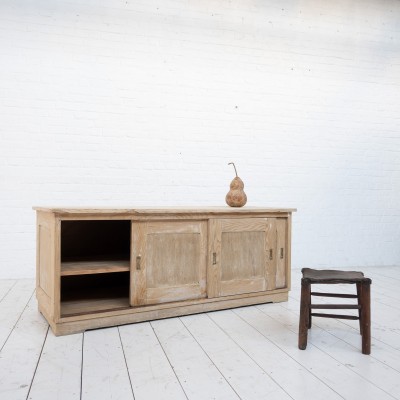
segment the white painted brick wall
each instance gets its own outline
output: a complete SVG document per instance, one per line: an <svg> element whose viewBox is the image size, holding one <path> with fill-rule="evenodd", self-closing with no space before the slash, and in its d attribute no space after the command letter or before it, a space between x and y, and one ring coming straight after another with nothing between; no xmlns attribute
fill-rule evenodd
<svg viewBox="0 0 400 400"><path fill-rule="evenodd" d="M298 207L293 222L293 266L335 267L400 264L400 4L399 0L280 1L214 0L1 0L0 11L0 278L35 276L35 216L31 205L161 205L222 205L234 170L227 163L235 160L249 199L248 205Z"/></svg>

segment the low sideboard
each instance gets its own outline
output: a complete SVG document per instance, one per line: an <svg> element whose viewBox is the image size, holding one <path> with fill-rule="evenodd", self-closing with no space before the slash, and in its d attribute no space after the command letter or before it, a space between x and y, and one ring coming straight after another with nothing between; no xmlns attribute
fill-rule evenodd
<svg viewBox="0 0 400 400"><path fill-rule="evenodd" d="M270 302L287 301L290 288L291 242L291 216L295 209L277 209L254 207L235 208L223 207L197 208L133 208L119 209L34 207L37 215L37 259L36 292L39 309L56 335L75 333L90 329Z"/></svg>

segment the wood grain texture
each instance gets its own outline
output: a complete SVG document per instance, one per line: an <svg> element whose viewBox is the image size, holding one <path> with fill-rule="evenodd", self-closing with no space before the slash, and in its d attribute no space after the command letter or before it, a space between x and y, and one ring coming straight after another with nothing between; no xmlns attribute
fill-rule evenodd
<svg viewBox="0 0 400 400"><path fill-rule="evenodd" d="M36 266L36 285L38 292L41 291L47 296L40 297L45 304L44 306L51 318L57 319L59 315L59 311L56 297L58 296L59 288L57 284L57 278L58 264L57 266L58 251L56 225L56 220L53 214L48 212L37 212L37 243Z"/></svg>
<svg viewBox="0 0 400 400"><path fill-rule="evenodd" d="M220 219L211 219L208 223L209 230L208 237L208 249L207 282L207 294L208 298L217 298L220 294L220 289L221 273L220 268L221 256L221 250L222 228Z"/></svg>
<svg viewBox="0 0 400 400"><path fill-rule="evenodd" d="M225 296L242 293L247 293L267 290L267 279L268 237L268 232L271 232L270 223L271 219L265 218L247 218L232 220L224 218L220 220L220 229L212 231L210 236L210 240L215 243L214 247L218 261L215 266L217 271L215 275L219 282L219 290L218 295ZM276 271L272 271L274 282ZM272 290L276 286L269 288Z"/></svg>
<svg viewBox="0 0 400 400"><path fill-rule="evenodd" d="M120 216L125 214L131 217L137 215L146 215L144 216L156 215L161 216L171 214L174 216L181 216L187 214L193 218L193 215L198 216L199 214L216 215L226 214L227 215L242 215L260 213L288 213L295 212L296 208L276 208L254 207L233 208L225 206L217 207L145 207L113 208L104 207L100 208L94 207L46 207L34 206L33 209L37 211L41 211L65 215L71 214L74 215L82 215L86 214L95 215L103 214Z"/></svg>
<svg viewBox="0 0 400 400"><path fill-rule="evenodd" d="M287 220L279 217L276 221L276 250L277 262L275 286L277 288L282 288L286 286L286 282L287 268L286 269L287 261L287 232L286 228L287 224Z"/></svg>
<svg viewBox="0 0 400 400"><path fill-rule="evenodd" d="M81 299L74 301L65 301L61 303L61 314L64 318L70 316L75 315L88 314L108 311L113 310L129 309L129 300L125 298L102 298L100 297L96 299L83 300Z"/></svg>
<svg viewBox="0 0 400 400"><path fill-rule="evenodd" d="M131 269L130 280L131 284L130 289L130 303L132 306L136 306L145 304L146 298L146 266L145 240L147 228L147 222L142 222L136 223L132 223L131 232Z"/></svg>
<svg viewBox="0 0 400 400"><path fill-rule="evenodd" d="M140 310L130 309L106 313L95 313L71 317L63 319L61 323L53 324L52 329L56 335L61 335L81 332L86 330L99 328L160 319L224 309L271 302L278 302L287 301L288 297L287 292L276 293L260 292L265 294L254 296L239 296L233 299L228 297L215 301L206 302L201 299L188 304L190 302L174 303L169 303L167 308L155 307L149 311L146 307Z"/></svg>
<svg viewBox="0 0 400 400"><path fill-rule="evenodd" d="M65 262L61 263L61 276L79 275L94 274L109 273L118 272L125 272L130 270L130 264L129 260L119 260L115 261L93 261L71 262Z"/></svg>
<svg viewBox="0 0 400 400"><path fill-rule="evenodd" d="M257 278L265 276L265 259L266 258L264 245L265 235L263 231L244 231L240 232L223 232L221 240L221 281L227 281L237 279L247 279L251 277Z"/></svg>
<svg viewBox="0 0 400 400"><path fill-rule="evenodd" d="M265 241L266 257L266 270L265 268L266 275L265 277L266 281L266 285L268 290L272 290L276 288L277 259L277 246L276 223L276 218L268 218L266 233Z"/></svg>
<svg viewBox="0 0 400 400"><path fill-rule="evenodd" d="M145 283L137 287L139 292L133 296L137 299L135 304L151 304L200 298L206 296L206 253L207 249L206 226L206 221L179 221L170 223L154 222L146 224L143 232L139 232L143 225L133 225L133 234L139 238L140 255L137 251L136 257L140 257L140 271L136 271L138 282Z"/></svg>

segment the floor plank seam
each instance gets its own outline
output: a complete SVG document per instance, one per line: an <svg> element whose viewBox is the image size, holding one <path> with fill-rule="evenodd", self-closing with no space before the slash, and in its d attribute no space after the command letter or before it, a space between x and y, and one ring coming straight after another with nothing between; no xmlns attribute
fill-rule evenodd
<svg viewBox="0 0 400 400"><path fill-rule="evenodd" d="M350 368L347 364L343 364L341 361L327 353L325 350L318 345L314 343L310 342L312 345L332 358L339 363L371 384L377 387L391 397L397 399L381 387L379 387L372 381L366 378L354 369ZM315 324L318 328L337 339L350 346L359 351L359 348L345 341L317 324ZM273 317L274 316L269 315L264 312L268 316L288 329L293 333L297 333L297 331L292 329L288 326L282 324L278 319ZM387 367L392 369L397 372L397 370L375 358L371 355L368 356L372 358L377 362L378 362ZM296 314L291 310L287 310L294 314ZM334 321L341 322L340 320L336 320ZM262 311L264 310L259 310Z"/></svg>
<svg viewBox="0 0 400 400"><path fill-rule="evenodd" d="M81 354L81 365L80 384L80 400L82 400L83 384L83 377L84 359L84 348L85 336L85 332L83 332L82 335Z"/></svg>
<svg viewBox="0 0 400 400"><path fill-rule="evenodd" d="M9 339L14 330L18 324L22 316L29 304L31 300L33 295L35 294L35 289L34 289L26 304L20 314L17 320L13 326L0 349L0 354Z"/></svg>
<svg viewBox="0 0 400 400"><path fill-rule="evenodd" d="M2 302L11 291L15 286L17 284L18 280L15 280L14 284L13 284L3 296L0 300L0 304Z"/></svg>
<svg viewBox="0 0 400 400"><path fill-rule="evenodd" d="M125 352L124 347L121 336L119 326L117 326L117 329L121 345L122 352L124 357L125 364L127 371L130 385L133 397L134 400L135 400L135 396L133 388L132 381L129 370L126 358L126 356Z"/></svg>
<svg viewBox="0 0 400 400"><path fill-rule="evenodd" d="M208 359L209 359L216 369L219 372L226 382L231 388L236 395L237 395L238 399L242 400L240 395L239 395L235 389L222 372L214 362L207 352L204 349L192 333L184 323L181 317L178 317L178 318L181 322L187 331L190 335L195 341L199 346Z"/></svg>
<svg viewBox="0 0 400 400"><path fill-rule="evenodd" d="M26 400L30 399L29 398L32 387L33 382L35 378L36 373L40 362L44 347L49 333L50 326L48 326L46 333L41 349L37 362L35 368L31 381L28 392L26 398Z"/></svg>
<svg viewBox="0 0 400 400"><path fill-rule="evenodd" d="M233 341L252 361L263 371L264 371L267 376L279 387L291 398L295 400L275 379L255 360L254 359L246 350L244 350L242 346L226 332L223 328L219 326L217 322L209 315L211 313L205 313L208 317L216 326L219 329ZM229 310L233 313L237 316L237 314L233 311L235 310ZM275 344L273 343L267 338L274 346Z"/></svg>
<svg viewBox="0 0 400 400"><path fill-rule="evenodd" d="M158 342L174 374L187 400L189 400L189 399L185 390L179 378L176 373L175 369L172 364L156 332L151 322L151 320L149 323Z"/></svg>
<svg viewBox="0 0 400 400"><path fill-rule="evenodd" d="M339 340L347 344L355 349L359 349L358 347L348 342L326 329L322 326L313 320L313 325L317 326L320 329ZM370 357L374 359L374 360L399 373L400 373L400 369L397 369L387 364L381 360L375 357L374 356L373 352L368 356ZM297 316L298 314L294 311L286 308L280 305L280 306L285 312L289 312ZM346 327L350 327L355 330L357 331L357 329L344 323L340 320L336 319L335 320L337 323L345 325ZM277 319L271 316L269 316L273 319L277 321ZM292 332L297 333L297 331L291 330ZM386 347L387 346L389 345L385 343Z"/></svg>
<svg viewBox="0 0 400 400"><path fill-rule="evenodd" d="M322 383L334 392L340 397L346 400L346 399L337 392L334 388L329 385L306 367L294 358L276 343L273 344L277 347L295 362L303 368L304 368L312 375ZM272 341L266 336L257 328L252 325L247 321L239 315L236 313L240 319L241 318L246 324L247 324L258 332L266 339Z"/></svg>

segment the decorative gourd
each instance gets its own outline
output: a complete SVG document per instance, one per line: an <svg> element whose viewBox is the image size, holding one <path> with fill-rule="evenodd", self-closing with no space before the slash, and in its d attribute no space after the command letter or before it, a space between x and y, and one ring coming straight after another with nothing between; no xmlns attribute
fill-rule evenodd
<svg viewBox="0 0 400 400"><path fill-rule="evenodd" d="M244 184L242 180L238 177L236 168L234 163L232 162L227 165L232 164L235 170L236 177L231 181L230 185L230 189L225 198L227 204L231 207L241 207L245 205L247 201L247 197L244 191Z"/></svg>

